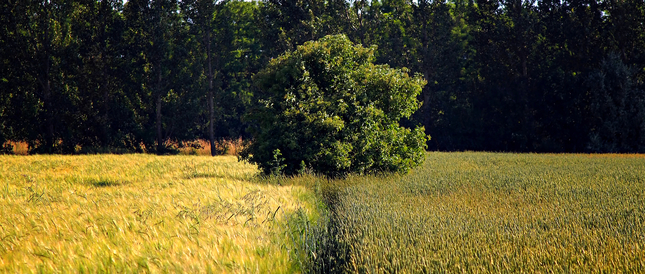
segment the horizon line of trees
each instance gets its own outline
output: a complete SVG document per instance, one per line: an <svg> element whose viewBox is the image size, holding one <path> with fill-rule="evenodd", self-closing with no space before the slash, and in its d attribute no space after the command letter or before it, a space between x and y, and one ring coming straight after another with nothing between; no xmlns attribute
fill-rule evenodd
<svg viewBox="0 0 645 274"><path fill-rule="evenodd" d="M418 98L424 105L404 125L423 125L432 138L428 144L430 150L475 150L533 152L645 152L645 0L452 0L448 1L408 0L265 0L261 1L141 0L47 0L34 1L3 0L0 5L0 143L4 152L10 152L7 141L23 141L29 143L32 153L75 153L76 147L117 148L131 151L168 152L167 141L209 140L212 144L223 138L249 137L248 128L255 126L244 119L244 113L258 104L252 79L271 59L304 43L331 34L345 34L354 44L377 45L376 62L422 74L428 83Z"/></svg>

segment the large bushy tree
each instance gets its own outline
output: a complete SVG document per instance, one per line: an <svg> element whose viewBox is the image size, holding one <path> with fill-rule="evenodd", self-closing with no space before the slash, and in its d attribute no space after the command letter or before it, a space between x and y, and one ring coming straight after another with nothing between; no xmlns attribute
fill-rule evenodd
<svg viewBox="0 0 645 274"><path fill-rule="evenodd" d="M417 98L426 82L421 76L409 77L406 69L394 69L387 65L373 65L375 47L367 48L353 44L345 35L334 35L306 43L274 60L255 77L257 95L261 102L261 107L254 109L249 116L256 124L253 143L241 154L241 159L257 164L266 173L280 171L287 175L297 174L308 167L315 173L331 176L340 176L351 173L391 172L406 171L422 162L427 139L422 126L411 129L399 126L399 121L407 118L421 106Z"/></svg>

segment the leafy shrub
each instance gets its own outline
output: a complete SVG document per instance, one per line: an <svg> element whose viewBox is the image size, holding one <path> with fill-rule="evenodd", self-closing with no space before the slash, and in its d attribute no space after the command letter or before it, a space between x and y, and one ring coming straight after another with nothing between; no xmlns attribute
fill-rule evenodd
<svg viewBox="0 0 645 274"><path fill-rule="evenodd" d="M311 41L273 60L254 79L261 106L250 111L248 117L256 126L253 131L254 141L241 154L241 159L257 164L268 175L276 170L276 163L280 162L280 171L286 175L292 175L308 169L318 174L329 176L341 176L349 173L404 172L423 162L427 138L422 127L411 129L401 127L397 122L408 117L421 106L417 98L426 82L418 75L409 77L406 69L393 69L386 65L373 65L375 47L367 48L353 44L343 35L325 36L320 41Z"/></svg>

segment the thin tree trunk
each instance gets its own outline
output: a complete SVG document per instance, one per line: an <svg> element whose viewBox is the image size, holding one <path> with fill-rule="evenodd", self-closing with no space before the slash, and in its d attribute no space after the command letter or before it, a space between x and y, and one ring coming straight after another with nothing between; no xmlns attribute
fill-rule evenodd
<svg viewBox="0 0 645 274"><path fill-rule="evenodd" d="M209 140L211 148L211 155L214 156L217 154L215 143L214 128L214 99L213 82L212 59L211 44L210 33L209 29L206 36L208 41L206 42L207 47L208 69L208 79L209 83L208 94L209 121Z"/></svg>
<svg viewBox="0 0 645 274"><path fill-rule="evenodd" d="M423 72L426 81L430 81L432 75L434 78L432 71L432 64L429 63L430 57L430 39L428 34L429 30L427 25L428 21L426 10L427 3L424 1L419 3L420 8L423 15L422 30L423 34L422 47ZM422 102L421 111L423 115L422 119L422 123L425 127L426 130L431 130L431 107L430 103L431 97L431 89L433 88L427 87L433 85L431 84L425 86L422 92Z"/></svg>
<svg viewBox="0 0 645 274"><path fill-rule="evenodd" d="M107 64L109 59L107 43L105 39L101 39L101 51L99 55L101 70L102 85L101 86L103 98L103 111L104 111L101 123L102 125L102 135L103 146L109 146L111 142L110 122L109 109L109 77L107 69ZM106 34L106 29L103 25L100 30L100 37L105 38ZM110 4L104 1L100 5L108 5ZM103 7L99 7L99 9L103 10Z"/></svg>
<svg viewBox="0 0 645 274"><path fill-rule="evenodd" d="M44 77L44 99L46 131L46 142L45 146L48 153L53 153L54 143L55 143L54 130L53 107L51 89L51 82L49 78L49 54L47 54L46 67Z"/></svg>
<svg viewBox="0 0 645 274"><path fill-rule="evenodd" d="M45 53L44 60L44 72L41 83L43 86L43 94L45 113L45 124L46 128L45 147L48 153L53 153L53 149L55 141L54 133L53 108L51 87L50 74L50 52L49 29L50 18L48 0L45 4L45 9L46 17L44 35L42 44L43 43Z"/></svg>
<svg viewBox="0 0 645 274"><path fill-rule="evenodd" d="M109 99L108 76L104 66L102 70L103 83L101 87L103 91L103 112L104 110L102 122L103 136L103 146L109 146L111 141L111 133L109 129L110 128L109 115Z"/></svg>
<svg viewBox="0 0 645 274"><path fill-rule="evenodd" d="M162 128L161 119L162 115L161 113L162 101L161 90L162 88L161 83L162 79L160 66L158 66L158 78L156 100L156 120L157 142L157 154L162 154L163 152L163 145Z"/></svg>
<svg viewBox="0 0 645 274"><path fill-rule="evenodd" d="M364 18L365 6L365 2L366 1L362 0L360 2L360 9L357 8L357 12L359 27L359 34L362 46L363 45L365 45L365 30L363 16Z"/></svg>

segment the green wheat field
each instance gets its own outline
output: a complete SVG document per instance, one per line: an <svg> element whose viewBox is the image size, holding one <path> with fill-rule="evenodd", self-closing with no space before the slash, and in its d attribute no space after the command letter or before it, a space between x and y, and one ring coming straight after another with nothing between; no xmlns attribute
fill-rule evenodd
<svg viewBox="0 0 645 274"><path fill-rule="evenodd" d="M341 180L331 180L310 175L293 178L261 178L255 166L237 162L236 157L122 155L50 156L0 156L0 272L11 273L94 272L283 273L313 272L388 273L458 272L475 273L523 272L528 273L551 272L645 272L645 155L629 155L457 153L429 152L424 165L405 175L351 176Z"/></svg>

